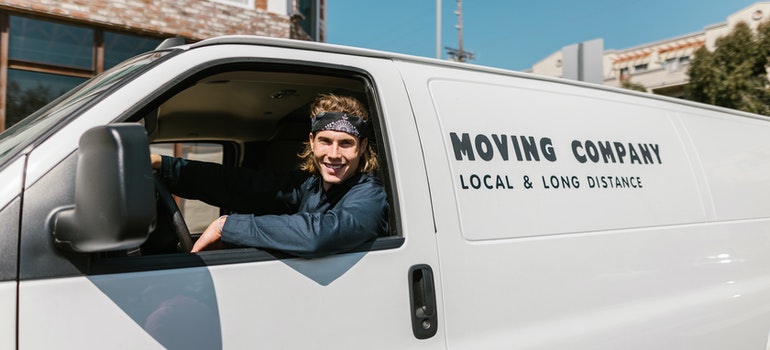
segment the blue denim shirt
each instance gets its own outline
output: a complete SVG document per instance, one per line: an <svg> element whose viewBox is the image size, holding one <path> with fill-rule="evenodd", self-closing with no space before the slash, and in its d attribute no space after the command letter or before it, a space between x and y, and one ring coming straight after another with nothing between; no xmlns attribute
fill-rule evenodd
<svg viewBox="0 0 770 350"><path fill-rule="evenodd" d="M169 185L172 192L186 198L201 200L209 204L240 213L227 216L221 237L223 242L246 246L283 251L301 257L318 257L353 249L388 232L388 213L389 207L383 185L379 179L368 174L358 174L324 192L320 177L299 171L288 174L278 174L241 168L237 168L164 156L160 172L162 177Z"/></svg>

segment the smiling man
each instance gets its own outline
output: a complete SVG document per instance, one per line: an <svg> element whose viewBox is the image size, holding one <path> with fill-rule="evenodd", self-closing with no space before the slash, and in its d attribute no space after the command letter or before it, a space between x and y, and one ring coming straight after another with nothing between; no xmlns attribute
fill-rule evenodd
<svg viewBox="0 0 770 350"><path fill-rule="evenodd" d="M278 250L302 257L318 257L353 249L388 232L388 202L381 181L370 174L379 167L376 154L368 139L370 129L367 110L358 100L348 96L322 95L311 106L311 130L305 150L299 155L303 162L300 172L289 174L275 174L155 155L151 156L153 167L158 170L173 192L185 198L199 199L212 205L237 210L238 214L225 215L212 222L193 246L192 252L220 248L222 243ZM275 208L281 208L282 214L259 214L263 212L275 212Z"/></svg>

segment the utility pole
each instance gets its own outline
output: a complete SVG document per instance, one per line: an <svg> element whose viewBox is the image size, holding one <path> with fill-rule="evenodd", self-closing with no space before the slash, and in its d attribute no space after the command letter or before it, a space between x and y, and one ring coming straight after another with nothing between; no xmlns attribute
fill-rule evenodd
<svg viewBox="0 0 770 350"><path fill-rule="evenodd" d="M457 49L449 47L445 47L450 58L452 60L459 62L465 62L468 60L474 60L474 54L463 50L463 35L462 12L462 0L457 0L457 9L455 12L458 18L458 24L455 26L458 31L458 43L459 45Z"/></svg>
<svg viewBox="0 0 770 350"><path fill-rule="evenodd" d="M436 0L436 58L439 59L441 58L441 32L442 28L441 25L442 21L441 17L442 15L442 11L441 0Z"/></svg>

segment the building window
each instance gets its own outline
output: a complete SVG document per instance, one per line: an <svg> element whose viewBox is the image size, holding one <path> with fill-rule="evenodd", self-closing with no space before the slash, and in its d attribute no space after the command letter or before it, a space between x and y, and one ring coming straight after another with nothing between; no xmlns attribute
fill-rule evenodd
<svg viewBox="0 0 770 350"><path fill-rule="evenodd" d="M648 70L648 64L646 63L642 64L636 65L634 67L634 72L643 72Z"/></svg>
<svg viewBox="0 0 770 350"><path fill-rule="evenodd" d="M214 0L214 2L218 2L223 4L237 6L251 9L255 7L255 0Z"/></svg>
<svg viewBox="0 0 770 350"><path fill-rule="evenodd" d="M318 41L319 39L319 9L318 0L298 0L298 9L304 18L304 19L299 22L301 27L313 40Z"/></svg>
<svg viewBox="0 0 770 350"><path fill-rule="evenodd" d="M14 60L87 69L93 69L94 30L90 29L14 16L10 16L9 59Z"/></svg>
<svg viewBox="0 0 770 350"><path fill-rule="evenodd" d="M151 51L161 43L160 39L144 37L134 35L111 32L104 32L104 70L108 69L127 59L144 52Z"/></svg>
<svg viewBox="0 0 770 350"><path fill-rule="evenodd" d="M683 65L689 64L690 60L690 56L683 56L679 58L679 63Z"/></svg>
<svg viewBox="0 0 770 350"><path fill-rule="evenodd" d="M0 12L0 18L7 23L8 46L7 67L7 81L0 82L0 86L5 84L6 89L0 93L5 95L5 121L0 120L0 131L13 125L28 115L94 75L112 67L124 60L144 52L152 50L162 41L158 38L147 37L80 26L13 15Z"/></svg>
<svg viewBox="0 0 770 350"><path fill-rule="evenodd" d="M86 78L74 77L45 73L13 69L9 69L8 74L6 92L6 126L10 126L16 123L25 117L86 80Z"/></svg>
<svg viewBox="0 0 770 350"><path fill-rule="evenodd" d="M623 81L630 79L630 72L628 67L626 67L620 69L620 80Z"/></svg>

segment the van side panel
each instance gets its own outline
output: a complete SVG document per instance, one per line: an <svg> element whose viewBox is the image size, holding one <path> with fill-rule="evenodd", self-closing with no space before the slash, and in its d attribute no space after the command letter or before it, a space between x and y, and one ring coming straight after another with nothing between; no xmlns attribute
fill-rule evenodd
<svg viewBox="0 0 770 350"><path fill-rule="evenodd" d="M17 261L19 245L19 221L20 213L22 182L24 175L24 156L10 163L0 171L0 209L0 242L0 281L16 280L17 276Z"/></svg>
<svg viewBox="0 0 770 350"><path fill-rule="evenodd" d="M18 264L19 236L19 225L24 158L22 157L6 166L0 173L0 222L0 349L16 349L17 306Z"/></svg>
<svg viewBox="0 0 770 350"><path fill-rule="evenodd" d="M688 110L678 114L693 145L694 151L708 183L717 217L719 221L759 218L767 218L770 214L770 190L770 182L767 177L770 172L770 122L765 119L742 118L710 111Z"/></svg>
<svg viewBox="0 0 770 350"><path fill-rule="evenodd" d="M766 348L770 322L770 283L767 272L770 259L770 220L743 205L734 210L753 220L717 221L726 211L713 203L709 183L714 183L714 175L702 173L710 166L702 166L685 131L691 126L678 120L679 111L696 112L696 108L620 93L545 80L399 63L412 99L426 159L436 218L448 346L454 348L525 348L648 349L652 348L743 349ZM762 186L753 194L742 185L724 180L724 191L731 187L753 202L770 195ZM736 116L719 117L737 133L748 132ZM716 164L726 159L726 152L710 155ZM744 152L751 142L741 149L722 144L736 153ZM697 147L702 136L693 136Z"/></svg>
<svg viewBox="0 0 770 350"><path fill-rule="evenodd" d="M16 329L17 325L16 321L17 309L17 271L18 233L20 209L20 200L18 197L10 202L7 206L0 210L0 349L12 349L16 348Z"/></svg>
<svg viewBox="0 0 770 350"><path fill-rule="evenodd" d="M616 101L601 95L592 95L583 91L549 91L547 86L535 86L505 82L441 79L430 79L428 86L438 117L450 168L464 237L473 241L559 234L702 222L707 215L681 140L665 110L646 106L637 101ZM508 221L499 218L516 217L516 230L510 230ZM668 197L668 205L651 205L661 197ZM505 205L478 205L491 202Z"/></svg>
<svg viewBox="0 0 770 350"><path fill-rule="evenodd" d="M0 348L5 349L16 349L16 289L17 283L13 281L11 282L0 282Z"/></svg>

